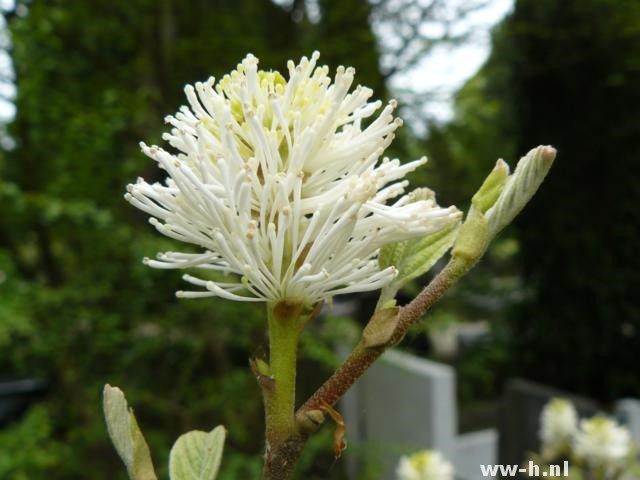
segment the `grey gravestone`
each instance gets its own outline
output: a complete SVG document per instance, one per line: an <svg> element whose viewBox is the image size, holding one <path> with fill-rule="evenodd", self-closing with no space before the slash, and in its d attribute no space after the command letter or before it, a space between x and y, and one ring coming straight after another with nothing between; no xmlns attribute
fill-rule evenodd
<svg viewBox="0 0 640 480"><path fill-rule="evenodd" d="M628 398L627 399L623 399L617 402L615 410L617 418L625 425L626 425L635 441L640 443L640 399Z"/></svg>
<svg viewBox="0 0 640 480"><path fill-rule="evenodd" d="M20 379L8 381L0 381L0 427L1 427L18 418L27 408L32 403L42 395L46 388L46 384L43 380L35 379Z"/></svg>
<svg viewBox="0 0 640 480"><path fill-rule="evenodd" d="M496 429L487 429L478 431L462 434L457 437L454 459L456 478L467 480L486 480L490 477L483 476L479 465L492 465L497 463L497 451L498 435Z"/></svg>
<svg viewBox="0 0 640 480"><path fill-rule="evenodd" d="M572 401L576 408L580 417L591 416L599 411L597 404L585 398L569 394L560 390L526 380L515 379L508 382L504 391L499 414L499 451L498 460L500 464L521 464L525 459L529 451L539 451L540 444L539 440L540 418L541 411L547 402L556 397L562 397Z"/></svg>
<svg viewBox="0 0 640 480"><path fill-rule="evenodd" d="M346 421L349 446L346 455L351 478L357 478L356 472L373 465L381 480L395 480L394 472L400 455L428 448L438 449L449 461L453 461L457 428L455 385L455 373L454 368L392 350L386 353L362 378L342 401L341 408Z"/></svg>

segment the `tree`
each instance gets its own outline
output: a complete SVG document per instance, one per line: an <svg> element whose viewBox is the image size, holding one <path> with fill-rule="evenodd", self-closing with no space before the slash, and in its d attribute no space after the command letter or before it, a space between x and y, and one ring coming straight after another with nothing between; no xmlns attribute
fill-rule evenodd
<svg viewBox="0 0 640 480"><path fill-rule="evenodd" d="M508 96L517 130L516 142L520 151L541 142L553 144L559 151L558 161L535 203L528 207L518 222L526 283L533 294L514 316L514 351L522 370L527 376L605 400L640 394L640 381L637 375L637 348L640 332L640 304L634 291L640 282L639 230L640 174L640 127L634 105L639 105L640 5L633 1L593 0L582 1L518 0L513 16L506 23L507 35L500 41L508 42L511 56L505 58L511 75Z"/></svg>
<svg viewBox="0 0 640 480"><path fill-rule="evenodd" d="M282 68L284 61L302 51L289 13L271 2L249 0L196 2L133 0L102 2L20 2L8 16L17 89L17 114L8 129L17 146L0 157L0 197L4 206L0 219L0 268L3 277L0 316L0 371L17 376L37 376L47 379L50 388L45 400L0 438L0 448L10 461L0 463L0 478L124 478L124 472L107 438L100 408L99 393L104 382L117 383L129 391L156 458L165 458L172 441L183 431L224 423L230 430L224 478L252 478L261 470L262 440L252 433L262 426L262 408L255 380L247 369L247 356L263 344L263 326L252 308L224 303L216 304L171 300L180 283L179 275L150 271L140 263L143 256L172 248L172 242L157 238L144 219L122 200L125 185L138 175L155 170L136 145L141 140L160 143L163 117L184 102L182 86L231 69L249 51L260 57L264 68Z"/></svg>

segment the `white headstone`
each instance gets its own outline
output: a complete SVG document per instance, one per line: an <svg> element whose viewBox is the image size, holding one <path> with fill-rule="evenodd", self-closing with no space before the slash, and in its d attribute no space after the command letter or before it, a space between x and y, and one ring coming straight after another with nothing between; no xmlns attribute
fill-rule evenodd
<svg viewBox="0 0 640 480"><path fill-rule="evenodd" d="M397 462L401 455L425 449L438 449L449 461L453 461L455 452L457 425L455 386L455 370L451 367L396 351L391 349L367 372L342 401L341 408L346 422L349 447L345 453L352 478L356 478L355 473L363 468L377 468L380 480L394 480Z"/></svg>

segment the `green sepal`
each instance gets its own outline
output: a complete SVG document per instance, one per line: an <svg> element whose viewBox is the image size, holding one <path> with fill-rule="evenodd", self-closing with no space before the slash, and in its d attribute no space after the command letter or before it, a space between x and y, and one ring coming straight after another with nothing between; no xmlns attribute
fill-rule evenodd
<svg viewBox="0 0 640 480"><path fill-rule="evenodd" d="M116 450L126 466L130 480L157 480L153 466L148 446L137 424L134 414L128 406L125 396L119 388L105 385L103 392L103 406L108 432Z"/></svg>
<svg viewBox="0 0 640 480"><path fill-rule="evenodd" d="M226 433L224 427L219 426L210 432L196 431L190 431L180 436L175 443L170 452L169 467L171 480L215 480L221 463Z"/></svg>

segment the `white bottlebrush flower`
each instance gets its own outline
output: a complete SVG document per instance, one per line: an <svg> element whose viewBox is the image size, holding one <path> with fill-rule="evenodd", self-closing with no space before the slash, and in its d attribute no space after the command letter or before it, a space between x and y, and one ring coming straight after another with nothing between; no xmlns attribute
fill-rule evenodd
<svg viewBox="0 0 640 480"><path fill-rule="evenodd" d="M454 476L454 470L452 465L439 452L435 451L424 450L416 453L410 456L403 456L400 460L396 472L397 480L453 480Z"/></svg>
<svg viewBox="0 0 640 480"><path fill-rule="evenodd" d="M542 453L545 458L553 458L569 447L571 439L577 428L578 418L576 410L572 403L565 399L559 398L555 398L548 403L544 408L541 415L541 422L540 437L542 444Z"/></svg>
<svg viewBox="0 0 640 480"><path fill-rule="evenodd" d="M610 419L602 416L597 416L581 421L579 429L574 438L574 454L591 466L614 468L622 463L631 451L631 439L629 430Z"/></svg>
<svg viewBox="0 0 640 480"><path fill-rule="evenodd" d="M249 54L230 75L226 75L216 84L213 79L184 88L190 105L165 120L174 127L162 137L178 152L171 153L159 147L142 144L142 150L169 174L164 184L150 184L141 179L128 187L127 200L152 216L150 222L163 234L203 249L198 253L165 252L145 263L156 268L201 268L229 274L220 282L184 275L184 279L202 290L178 292L178 296L192 298L214 296L243 301L275 301L286 298L314 303L338 294L374 290L386 285L396 273L393 267L380 270L376 257L382 245L431 234L458 222L461 214L453 207L441 208L432 200L410 202L404 191L404 176L426 162L425 158L403 165L397 160L380 159L402 121L392 115L397 102L392 101L373 119L382 102L369 102L373 90L359 86L349 93L354 77L354 69L339 67L332 82L326 66L317 67L318 52L309 59L304 56L298 65L288 62L289 80L275 72L258 71L258 59Z"/></svg>

